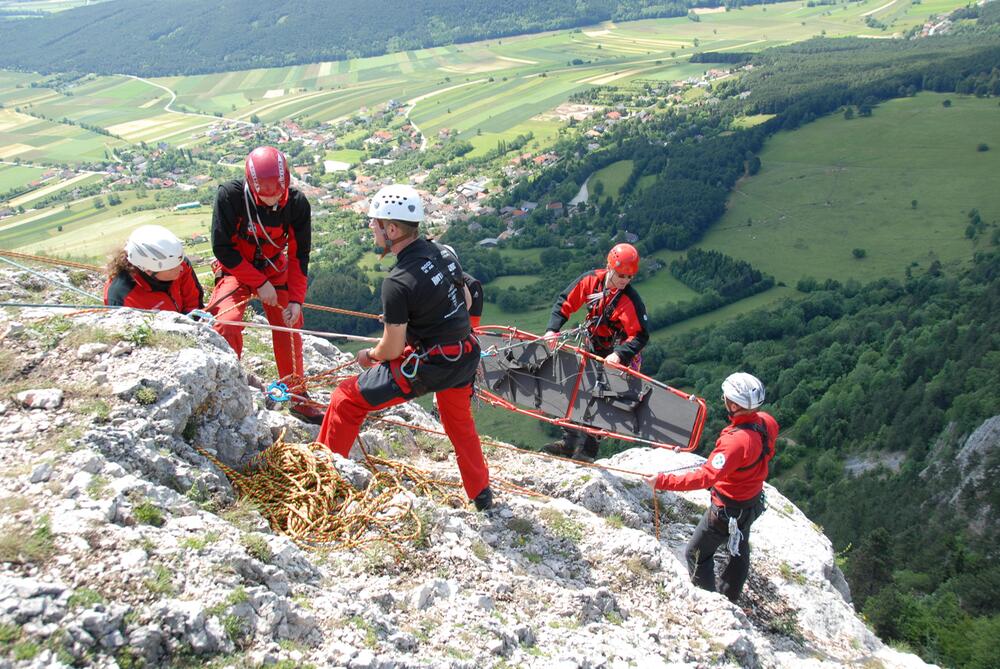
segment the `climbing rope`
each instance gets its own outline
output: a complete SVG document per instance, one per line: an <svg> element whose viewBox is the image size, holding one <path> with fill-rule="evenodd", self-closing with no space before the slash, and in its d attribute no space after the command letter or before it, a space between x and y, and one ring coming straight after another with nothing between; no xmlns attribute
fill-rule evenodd
<svg viewBox="0 0 1000 669"><path fill-rule="evenodd" d="M105 269L99 266L42 256L26 254L0 249L0 258L6 258L23 260L89 271L101 274ZM376 320L381 319L380 315L357 311L308 303L304 303L302 307L314 310ZM217 317L229 312L228 308L225 312L219 313ZM52 280L47 277L42 277L48 280Z"/></svg>
<svg viewBox="0 0 1000 669"><path fill-rule="evenodd" d="M282 435L275 443L255 458L241 472L228 466L200 447L196 449L225 473L242 497L252 501L274 530L287 536L299 546L316 549L321 548L353 549L377 542L386 542L402 552L404 543L417 540L423 533L422 520L413 507L410 493L433 497L452 505L460 505L464 502L452 491L458 484L436 479L416 467L365 454L371 478L363 490L353 487L335 467L329 451L323 445L286 443Z"/></svg>

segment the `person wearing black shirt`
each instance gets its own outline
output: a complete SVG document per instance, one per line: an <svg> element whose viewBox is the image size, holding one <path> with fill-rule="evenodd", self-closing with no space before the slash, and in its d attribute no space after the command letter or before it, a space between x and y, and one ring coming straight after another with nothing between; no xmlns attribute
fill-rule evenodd
<svg viewBox="0 0 1000 669"><path fill-rule="evenodd" d="M446 257L438 246L420 236L418 226L424 215L419 193L409 186L395 185L382 188L372 200L368 214L377 246L397 256L397 263L382 283L384 331L377 345L357 353L357 363L366 370L340 384L333 394L317 440L346 458L368 413L433 392L438 401L442 425L453 444L465 491L480 512L493 505L489 474L471 411L472 385L480 362L480 347L471 330L468 307L471 301L458 260Z"/></svg>

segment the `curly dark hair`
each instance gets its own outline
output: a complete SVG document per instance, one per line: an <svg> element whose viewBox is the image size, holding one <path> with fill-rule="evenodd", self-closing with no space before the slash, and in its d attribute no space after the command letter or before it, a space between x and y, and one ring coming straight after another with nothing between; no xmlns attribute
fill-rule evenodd
<svg viewBox="0 0 1000 669"><path fill-rule="evenodd" d="M138 269L128 261L126 250L122 248L112 254L109 258L106 268L106 273L109 279L113 279L122 274L128 274Z"/></svg>

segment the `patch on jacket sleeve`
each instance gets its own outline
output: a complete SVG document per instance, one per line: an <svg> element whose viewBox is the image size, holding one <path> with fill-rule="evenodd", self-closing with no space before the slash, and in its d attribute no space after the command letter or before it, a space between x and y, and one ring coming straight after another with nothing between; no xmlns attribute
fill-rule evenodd
<svg viewBox="0 0 1000 669"><path fill-rule="evenodd" d="M726 460L725 454L719 453L712 458L711 462L711 466L716 469L720 470L724 467Z"/></svg>

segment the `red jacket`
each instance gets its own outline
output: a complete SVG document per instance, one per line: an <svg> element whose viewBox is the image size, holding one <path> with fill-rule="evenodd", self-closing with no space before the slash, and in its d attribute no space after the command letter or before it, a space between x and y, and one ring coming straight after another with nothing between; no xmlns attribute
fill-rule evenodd
<svg viewBox="0 0 1000 669"><path fill-rule="evenodd" d="M720 494L730 501L742 502L753 498L761 492L768 473L768 464L775 454L774 444L780 427L772 416L764 412L754 412L733 417L730 425L723 429L711 454L699 469L682 475L660 473L656 481L656 490L686 491L712 488L713 504L725 506L727 500L721 499ZM761 435L753 430L741 428L735 426L757 422L763 423L770 437L769 452L762 457Z"/></svg>
<svg viewBox="0 0 1000 669"><path fill-rule="evenodd" d="M586 304L588 308L587 326L594 350L600 354L617 352L622 365L628 366L648 341L647 315L643 302L630 284L622 291L604 288L608 269L598 269L583 274L565 289L553 306L547 330L559 331L572 314Z"/></svg>
<svg viewBox="0 0 1000 669"><path fill-rule="evenodd" d="M308 266L311 247L311 210L307 197L295 188L291 188L286 206L279 208L258 207L250 194L244 191L244 179L220 184L214 209L211 230L213 251L225 272L234 276L242 284L255 289L269 281L274 287L287 286L290 302L304 303L306 294Z"/></svg>
<svg viewBox="0 0 1000 669"><path fill-rule="evenodd" d="M204 307L202 287L190 263L185 259L182 265L182 270L178 278L170 282L162 282L140 272L122 272L107 281L104 291L104 304L114 306L122 306L143 309L169 311L184 313Z"/></svg>

